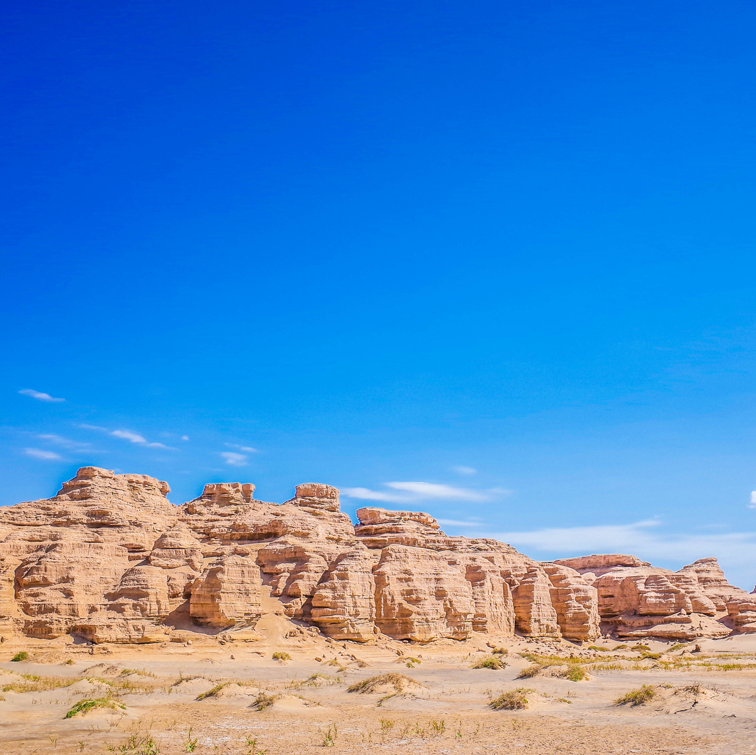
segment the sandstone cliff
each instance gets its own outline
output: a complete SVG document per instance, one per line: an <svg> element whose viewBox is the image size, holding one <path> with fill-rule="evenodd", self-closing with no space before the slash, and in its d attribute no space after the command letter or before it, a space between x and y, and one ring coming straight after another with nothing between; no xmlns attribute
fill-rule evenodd
<svg viewBox="0 0 756 755"><path fill-rule="evenodd" d="M294 498L280 505L256 500L252 484L228 483L207 485L199 498L177 507L167 500L168 484L143 475L117 475L105 469L85 467L52 498L0 509L0 632L50 639L69 633L96 642L161 642L176 629L210 633L250 630L264 613L278 613L319 630L329 637L363 642L382 635L401 640L467 639L474 631L502 638L514 634L591 641L600 635L600 626L621 636L690 637L756 631L756 596L729 586L714 559L703 559L675 573L655 568L631 556L594 556L549 563L537 562L495 540L448 537L428 513L388 511L373 507L358 510L356 526L340 510L338 489L319 484L298 485Z"/></svg>

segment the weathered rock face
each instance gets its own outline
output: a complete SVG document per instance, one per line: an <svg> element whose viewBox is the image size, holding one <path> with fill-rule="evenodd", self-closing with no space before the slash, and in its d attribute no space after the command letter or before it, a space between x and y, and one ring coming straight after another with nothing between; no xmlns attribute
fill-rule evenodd
<svg viewBox="0 0 756 755"><path fill-rule="evenodd" d="M756 596L729 585L714 559L702 559L676 573L655 568L630 555L592 556L540 564L499 541L447 536L428 513L360 508L356 527L340 510L338 489L312 482L297 486L294 498L280 505L256 500L251 483L207 484L199 497L179 507L167 501L168 484L143 475L116 475L110 471L86 466L52 498L0 509L0 633L20 633L46 639L75 633L95 642L163 642L175 627L211 633L254 627L262 613L273 611L313 625L332 638L365 641L381 635L421 642L444 638L463 640L476 632L504 638L515 633L590 642L599 635L600 626L621 636L686 638L756 631Z"/></svg>
<svg viewBox="0 0 756 755"><path fill-rule="evenodd" d="M573 568L598 590L598 608L604 629L624 638L651 637L688 640L706 636L716 637L729 634L733 627L742 632L752 621L748 606L747 593L728 584L715 558L702 559L676 572L657 568L632 556L622 555L594 555L579 558L560 560L556 564Z"/></svg>
<svg viewBox="0 0 756 755"><path fill-rule="evenodd" d="M556 611L558 623L564 637L569 639L590 641L596 639L600 634L600 621L596 588L588 584L576 570L556 563L545 563L543 567L551 583L551 601Z"/></svg>
<svg viewBox="0 0 756 755"><path fill-rule="evenodd" d="M238 626L240 627L253 626L261 614L261 586L260 571L253 559L243 552L223 556L211 564L192 585L190 601L190 615L195 622L201 626L222 627Z"/></svg>

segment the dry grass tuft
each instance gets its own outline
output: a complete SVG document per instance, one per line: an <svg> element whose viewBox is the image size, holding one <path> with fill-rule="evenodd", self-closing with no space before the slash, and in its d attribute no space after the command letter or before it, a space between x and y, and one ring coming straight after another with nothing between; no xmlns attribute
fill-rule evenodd
<svg viewBox="0 0 756 755"><path fill-rule="evenodd" d="M220 683L216 685L208 691L204 692L197 696L196 700L199 701L212 697L216 696L222 689L228 685L228 681L224 683Z"/></svg>
<svg viewBox="0 0 756 755"><path fill-rule="evenodd" d="M618 706L623 705L630 705L634 707L636 706L643 705L651 701L655 695L655 690L649 685L644 685L640 688L632 691L617 699L614 704Z"/></svg>
<svg viewBox="0 0 756 755"><path fill-rule="evenodd" d="M494 655L492 655L479 660L472 665L472 669L483 669L500 670L506 667L507 663L500 658Z"/></svg>
<svg viewBox="0 0 756 755"><path fill-rule="evenodd" d="M524 668L521 671L516 678L523 678L521 679L531 678L537 675L541 672L544 667L537 663Z"/></svg>
<svg viewBox="0 0 756 755"><path fill-rule="evenodd" d="M413 680L406 676L395 672L390 672L367 678L353 684L348 688L348 692L355 692L363 694L374 692L378 687L389 684L394 686L395 690L399 692L407 686L414 683Z"/></svg>
<svg viewBox="0 0 756 755"><path fill-rule="evenodd" d="M490 707L495 710L520 710L528 707L528 701L526 694L532 691L524 688L516 688L518 689L503 693L489 703Z"/></svg>

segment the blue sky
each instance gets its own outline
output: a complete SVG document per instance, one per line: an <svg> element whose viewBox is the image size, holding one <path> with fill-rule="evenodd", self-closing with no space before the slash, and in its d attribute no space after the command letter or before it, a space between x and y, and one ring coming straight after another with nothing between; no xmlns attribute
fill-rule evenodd
<svg viewBox="0 0 756 755"><path fill-rule="evenodd" d="M751 3L460 2L308 3L88 3L29 3L7 11L3 31L2 329L0 385L0 505L51 495L81 464L149 474L169 481L177 504L196 496L206 481L252 481L263 500L284 501L300 481L339 485L346 512L367 504L431 511L450 533L502 537L537 559L623 550L675 569L698 557L718 555L733 581L751 590L756 579L756 403L755 247L756 151L756 7Z"/></svg>

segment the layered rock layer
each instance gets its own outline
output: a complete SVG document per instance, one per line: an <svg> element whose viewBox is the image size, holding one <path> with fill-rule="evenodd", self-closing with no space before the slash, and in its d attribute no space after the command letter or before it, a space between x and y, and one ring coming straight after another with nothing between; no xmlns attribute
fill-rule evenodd
<svg viewBox="0 0 756 755"><path fill-rule="evenodd" d="M179 507L167 501L168 484L143 475L120 475L86 466L52 498L0 509L0 633L18 632L41 639L76 634L95 642L151 642L165 640L175 627L209 634L253 628L262 614L273 612L316 627L330 638L366 641L379 635L422 643L443 638L464 640L476 632L503 638L514 634L591 641L604 629L625 636L685 637L756 631L756 597L729 585L714 559L703 559L675 573L656 568L631 556L594 556L540 564L500 541L447 536L433 517L420 512L389 511L374 507L360 509L356 526L340 509L338 489L313 482L297 486L294 498L280 505L256 500L251 483L208 484L199 497Z"/></svg>

